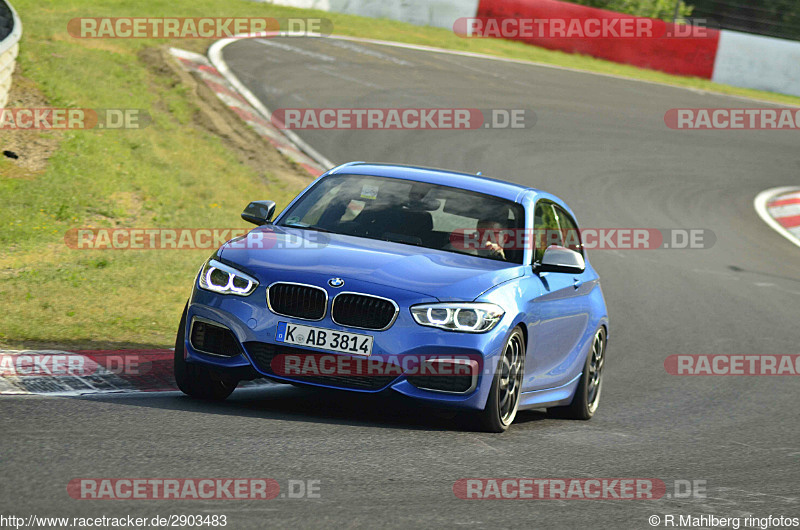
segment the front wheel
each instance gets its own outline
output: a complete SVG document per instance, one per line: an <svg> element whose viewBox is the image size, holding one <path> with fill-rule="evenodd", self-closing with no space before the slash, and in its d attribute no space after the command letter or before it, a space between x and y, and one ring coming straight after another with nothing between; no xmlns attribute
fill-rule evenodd
<svg viewBox="0 0 800 530"><path fill-rule="evenodd" d="M584 420L588 420L592 418L598 408L603 379L603 370L605 362L605 355L607 342L605 329L601 327L595 335L591 350L587 357L582 375L571 404L567 406L548 408L548 415L558 418Z"/></svg>
<svg viewBox="0 0 800 530"><path fill-rule="evenodd" d="M506 431L516 417L524 374L525 354L526 347L522 331L517 327L509 337L505 345L495 373L486 406L478 415L481 428L488 432L500 433Z"/></svg>
<svg viewBox="0 0 800 530"><path fill-rule="evenodd" d="M176 339L174 355L174 375L177 386L185 394L193 398L218 401L225 400L235 389L238 383L233 381L226 381L218 377L205 366L195 363L187 363L184 358L185 350L186 321L188 304L184 309Z"/></svg>

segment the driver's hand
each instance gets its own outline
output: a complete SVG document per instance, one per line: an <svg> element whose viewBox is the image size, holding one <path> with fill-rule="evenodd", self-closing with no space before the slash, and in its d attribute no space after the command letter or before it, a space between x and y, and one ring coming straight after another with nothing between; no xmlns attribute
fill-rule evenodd
<svg viewBox="0 0 800 530"><path fill-rule="evenodd" d="M504 252L504 249L498 244L490 242L486 242L486 249L490 251L493 255L498 256L505 261L506 259Z"/></svg>

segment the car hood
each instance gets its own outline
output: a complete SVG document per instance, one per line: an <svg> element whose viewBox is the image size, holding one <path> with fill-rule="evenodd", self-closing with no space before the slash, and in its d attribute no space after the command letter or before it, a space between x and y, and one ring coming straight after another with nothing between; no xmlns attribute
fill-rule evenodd
<svg viewBox="0 0 800 530"><path fill-rule="evenodd" d="M470 301L494 286L523 275L523 266L451 252L428 249L411 245L315 231L269 225L257 228L244 237L231 240L220 248L219 255L222 259L236 263L265 280L278 277L285 282L289 278L297 282L309 281L320 275L355 280L414 292L443 301Z"/></svg>

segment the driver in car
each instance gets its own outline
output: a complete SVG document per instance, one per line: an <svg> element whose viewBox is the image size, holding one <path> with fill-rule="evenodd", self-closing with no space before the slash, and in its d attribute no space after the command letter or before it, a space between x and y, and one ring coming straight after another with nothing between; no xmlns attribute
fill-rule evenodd
<svg viewBox="0 0 800 530"><path fill-rule="evenodd" d="M510 238L506 232L507 228L504 223L499 221L495 217L478 220L476 228L477 234L477 246L470 241L469 244L465 233L458 231L451 234L451 240L444 248L444 250L456 250L463 253L495 259L507 260L504 249L507 245Z"/></svg>
<svg viewBox="0 0 800 530"><path fill-rule="evenodd" d="M505 232L506 228L504 224L496 220L489 220L483 219L478 222L477 227L479 233L480 241L485 243L485 247L476 249L477 255L485 257L500 258L498 259L506 260L503 246L507 245L509 237Z"/></svg>

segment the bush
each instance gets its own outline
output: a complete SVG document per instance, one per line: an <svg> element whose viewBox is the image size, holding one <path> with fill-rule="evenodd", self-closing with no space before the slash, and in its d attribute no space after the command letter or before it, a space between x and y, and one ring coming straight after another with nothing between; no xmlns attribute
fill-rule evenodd
<svg viewBox="0 0 800 530"><path fill-rule="evenodd" d="M574 0L574 3L587 6L605 9L631 15L667 20L672 21L675 10L675 4L677 0ZM686 5L682 0L678 14L678 19L689 17L694 7Z"/></svg>

